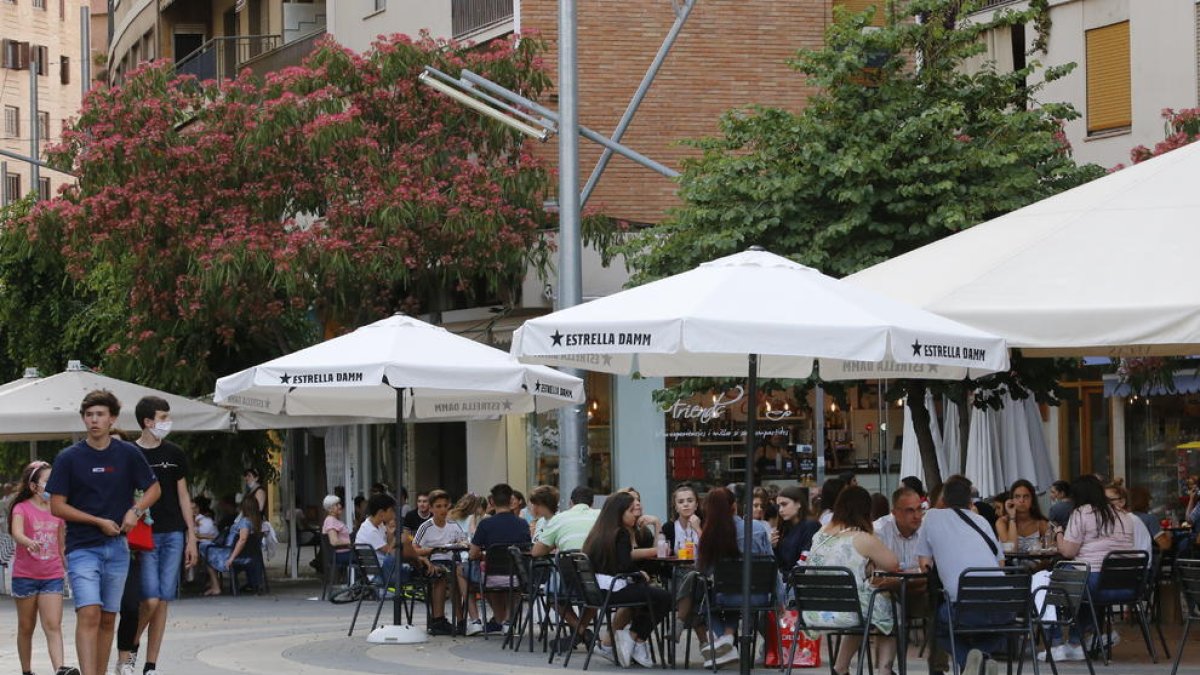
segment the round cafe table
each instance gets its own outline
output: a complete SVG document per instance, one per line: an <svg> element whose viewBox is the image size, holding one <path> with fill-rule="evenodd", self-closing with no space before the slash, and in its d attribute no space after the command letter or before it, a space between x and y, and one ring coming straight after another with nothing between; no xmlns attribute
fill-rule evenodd
<svg viewBox="0 0 1200 675"><path fill-rule="evenodd" d="M679 569L685 569L693 567L696 562L694 558L680 558L676 556L647 558L643 562L665 577L666 581L665 585L673 600L673 607L669 614L669 627L671 632L669 638L666 642L667 652L667 659L672 669L676 669L676 652L677 644L673 638L675 634L678 620L674 606L677 602Z"/></svg>

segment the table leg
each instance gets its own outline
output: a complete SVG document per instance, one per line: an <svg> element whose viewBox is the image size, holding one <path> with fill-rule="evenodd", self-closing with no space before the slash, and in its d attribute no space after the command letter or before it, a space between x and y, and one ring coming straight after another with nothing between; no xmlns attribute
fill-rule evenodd
<svg viewBox="0 0 1200 675"><path fill-rule="evenodd" d="M898 633L897 640L898 675L907 675L907 579L900 579L899 604L899 608L897 612L896 624Z"/></svg>

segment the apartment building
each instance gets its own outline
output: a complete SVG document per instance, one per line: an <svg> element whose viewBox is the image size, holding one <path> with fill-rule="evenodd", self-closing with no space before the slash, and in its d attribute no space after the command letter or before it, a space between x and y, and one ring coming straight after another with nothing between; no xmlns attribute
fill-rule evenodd
<svg viewBox="0 0 1200 675"><path fill-rule="evenodd" d="M24 156L34 155L32 143L35 132L38 138L38 154L44 158L45 148L60 140L62 127L79 109L82 92L80 61L82 57L79 0L0 0L0 107L4 121L0 131L0 148ZM43 168L35 185L29 163L0 155L1 201L15 200L35 190L43 198L48 198L71 177ZM36 110L31 95L31 72L36 72Z"/></svg>
<svg viewBox="0 0 1200 675"><path fill-rule="evenodd" d="M1082 115L1064 128L1077 160L1109 167L1129 162L1129 149L1139 145L1152 146L1164 137L1163 109L1195 108L1198 104L1200 47L1200 4L1195 0L1049 0L1050 28L1046 54L1034 56L1048 67L1074 63L1077 67L1064 78L1048 84L1039 96L1040 100L1070 102ZM1015 63L1024 63L1024 54L1033 46L1034 28L1026 27L1015 40L1010 29L994 31L989 40L987 57L1003 68L1012 68ZM1027 6L1026 0L992 0L984 12Z"/></svg>

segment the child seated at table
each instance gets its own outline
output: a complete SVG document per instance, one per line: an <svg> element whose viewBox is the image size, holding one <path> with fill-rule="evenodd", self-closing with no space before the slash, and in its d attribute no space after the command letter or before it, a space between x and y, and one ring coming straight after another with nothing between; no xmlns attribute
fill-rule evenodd
<svg viewBox="0 0 1200 675"><path fill-rule="evenodd" d="M451 502L449 494L443 490L433 490L428 495L432 517L421 524L414 535L412 545L415 553L427 562L432 576L429 633L433 635L453 635L453 627L445 617L445 608L448 579L453 577L455 563L454 552L447 548L465 548L467 544L467 535L457 523L448 519Z"/></svg>

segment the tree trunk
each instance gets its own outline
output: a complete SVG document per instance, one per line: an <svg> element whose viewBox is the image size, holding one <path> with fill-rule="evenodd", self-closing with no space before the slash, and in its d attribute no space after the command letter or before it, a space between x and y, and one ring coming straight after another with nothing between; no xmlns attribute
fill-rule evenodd
<svg viewBox="0 0 1200 675"><path fill-rule="evenodd" d="M936 448L931 429L931 411L927 408L925 398L926 384L914 381L907 387L908 404L910 409L913 427L917 440L925 476L925 486L927 491L931 490L942 483L942 478L936 452Z"/></svg>

